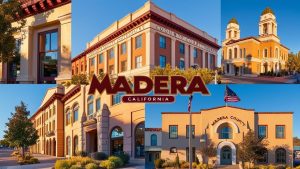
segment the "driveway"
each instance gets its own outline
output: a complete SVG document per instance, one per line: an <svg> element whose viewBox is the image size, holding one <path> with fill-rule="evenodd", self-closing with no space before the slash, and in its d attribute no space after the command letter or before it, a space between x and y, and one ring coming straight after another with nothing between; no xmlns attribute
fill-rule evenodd
<svg viewBox="0 0 300 169"><path fill-rule="evenodd" d="M39 159L40 163L39 164L27 165L22 165L22 166L18 164L15 158L10 156L10 155L12 152L13 151L0 150L0 169L51 169L51 167L53 167L56 160L56 157L43 155L39 154L35 154L31 155Z"/></svg>

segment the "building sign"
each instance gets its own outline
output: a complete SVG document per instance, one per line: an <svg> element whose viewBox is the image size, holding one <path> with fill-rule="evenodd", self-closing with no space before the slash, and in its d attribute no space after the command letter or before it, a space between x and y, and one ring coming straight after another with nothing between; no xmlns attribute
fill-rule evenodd
<svg viewBox="0 0 300 169"><path fill-rule="evenodd" d="M216 51L215 50L211 48L206 46L199 42L189 38L183 35L177 33L173 31L166 28L160 26L156 26L156 29L159 31L169 35L178 39L179 40L183 41L190 44L202 49L203 49L209 52L213 52L216 53Z"/></svg>
<svg viewBox="0 0 300 169"><path fill-rule="evenodd" d="M210 124L213 126L218 122L222 120L226 120L230 119L235 121L239 123L244 126L246 125L242 120L234 116L223 116L219 117L212 122L214 123Z"/></svg>
<svg viewBox="0 0 300 169"><path fill-rule="evenodd" d="M126 34L125 34L114 40L99 47L97 51L96 49L95 51L91 53L91 55L95 55L94 54L102 51L115 45L116 44L117 44L122 41L144 30L145 30L145 26L143 25L139 27L135 29L134 29Z"/></svg>

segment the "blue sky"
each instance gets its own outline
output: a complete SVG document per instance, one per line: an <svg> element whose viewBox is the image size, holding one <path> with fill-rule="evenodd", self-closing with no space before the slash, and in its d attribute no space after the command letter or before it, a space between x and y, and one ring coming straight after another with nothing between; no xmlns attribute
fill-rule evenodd
<svg viewBox="0 0 300 169"><path fill-rule="evenodd" d="M114 22L122 18L128 14L142 7L146 0L98 0L88 0L88 2L81 0L72 0L72 55L73 57L77 55L83 51L86 47L86 43L91 41L94 37L105 29L109 26ZM221 7L220 0L200 0L202 1L194 0L172 0L172 4L170 0L153 0L154 3L166 11L171 12L193 25L207 32L211 35L215 37L219 40L221 35L220 29L221 23L220 17L221 11L220 12Z"/></svg>
<svg viewBox="0 0 300 169"><path fill-rule="evenodd" d="M1 85L0 90L0 112L1 116L0 121L0 139L2 139L4 134L4 129L5 131L6 127L5 123L8 122L8 118L11 117L11 113L15 111L15 106L20 104L21 100L22 101L27 105L27 108L31 113L32 114L36 112L40 105L48 88L53 87L53 85Z"/></svg>
<svg viewBox="0 0 300 169"><path fill-rule="evenodd" d="M229 103L228 105L236 106L238 107L256 109L254 110L258 112L262 111L270 111L279 112L281 111L294 112L294 136L300 137L300 129L298 123L297 123L300 119L300 112L299 99L300 85L229 85L230 88L236 92L239 97L240 97L241 101L237 103ZM161 112L187 112L188 96L176 96L176 102L172 104L146 104L146 127L161 127ZM195 94L193 99L191 111L198 112L202 109L210 108L225 105L224 101L224 97L225 85L208 85L211 95L211 97L206 96L202 96L199 94Z"/></svg>
<svg viewBox="0 0 300 169"><path fill-rule="evenodd" d="M266 7L270 7L274 12L277 19L278 29L278 35L282 43L289 48L291 52L296 52L300 51L300 24L299 20L300 14L299 10L300 8L300 0L222 0L221 10L222 26L222 41L225 37L225 32L228 21L233 17L237 18L240 26L241 33L241 37L252 36L258 36L258 26L259 18L262 12Z"/></svg>

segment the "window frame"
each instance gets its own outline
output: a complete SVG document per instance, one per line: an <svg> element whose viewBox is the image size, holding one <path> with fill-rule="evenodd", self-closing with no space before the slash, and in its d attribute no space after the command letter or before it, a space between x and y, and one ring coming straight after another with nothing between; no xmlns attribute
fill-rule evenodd
<svg viewBox="0 0 300 169"><path fill-rule="evenodd" d="M169 125L169 139L178 139L178 125ZM171 137L171 127L176 127L176 137Z"/></svg>
<svg viewBox="0 0 300 169"><path fill-rule="evenodd" d="M179 42L179 53L181 54L185 54L185 44L181 42Z"/></svg>
<svg viewBox="0 0 300 169"><path fill-rule="evenodd" d="M166 49L166 45L167 47L166 43L167 43L166 40L167 42L166 37L167 36L159 35L159 47L162 49Z"/></svg>
<svg viewBox="0 0 300 169"><path fill-rule="evenodd" d="M268 125L258 125L258 131L257 135L258 133L258 138L263 139L269 138L268 137ZM260 127L265 127L266 131L265 132L266 135L264 136L266 137L260 138Z"/></svg>
<svg viewBox="0 0 300 169"><path fill-rule="evenodd" d="M160 55L159 60L159 64L161 68L165 68L166 66L166 56L164 55ZM164 64L162 67L162 60L160 59L164 58Z"/></svg>
<svg viewBox="0 0 300 169"><path fill-rule="evenodd" d="M140 56L136 56L135 59L135 67L136 69L141 68L142 68L142 61L143 63L142 59L143 61L141 54Z"/></svg>
<svg viewBox="0 0 300 169"><path fill-rule="evenodd" d="M286 131L286 126L284 125L276 125L275 128L275 138L278 139L285 139L286 135L285 133ZM277 127L283 127L283 136L281 137L277 137Z"/></svg>
<svg viewBox="0 0 300 169"><path fill-rule="evenodd" d="M135 37L135 49L139 49L142 48L142 35L139 35Z"/></svg>

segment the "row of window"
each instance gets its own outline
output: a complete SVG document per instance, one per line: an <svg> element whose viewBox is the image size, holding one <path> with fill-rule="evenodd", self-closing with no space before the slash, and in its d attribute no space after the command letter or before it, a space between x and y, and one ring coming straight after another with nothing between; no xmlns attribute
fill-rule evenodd
<svg viewBox="0 0 300 169"><path fill-rule="evenodd" d="M219 131L219 139L232 139L233 135L233 131L231 127L228 125L223 125L221 129ZM276 125L275 129L276 131L275 135L277 139L280 139L285 138L285 126L283 125ZM178 137L178 126L176 125L170 125L169 128L169 138L172 139L177 139ZM267 138L267 126L265 125L259 125L258 128L258 137L261 138ZM186 125L186 138L189 138L189 125ZM195 136L195 127L193 124L192 129L192 138L196 137Z"/></svg>
<svg viewBox="0 0 300 169"><path fill-rule="evenodd" d="M78 121L79 107L77 104L74 106L73 105L73 109L67 109L66 114L66 118L65 116L66 121L66 123L65 121L66 126L72 123L74 123Z"/></svg>
<svg viewBox="0 0 300 169"><path fill-rule="evenodd" d="M275 162L278 164L286 164L286 150L283 148L279 148L275 150ZM263 156L263 158L259 159L258 162L261 163L268 163L268 150L266 149L264 149Z"/></svg>
<svg viewBox="0 0 300 169"><path fill-rule="evenodd" d="M236 48L234 48L232 52L232 49L229 49L229 59L238 58L238 49ZM268 52L268 49L264 49L263 52L263 56L264 58L268 58L268 57L272 56L272 47L270 47L270 52ZM246 58L246 48L242 48L244 49L240 49L240 53L239 57L242 58ZM275 51L275 58L278 58L279 56L278 48L276 48ZM286 59L286 55L284 53L283 55L281 51L280 52L281 59ZM258 56L260 56L260 53L258 49Z"/></svg>
<svg viewBox="0 0 300 169"><path fill-rule="evenodd" d="M48 109L50 110L42 114L42 116L41 116L34 121L34 126L36 127L42 124L44 124L44 122L50 118L55 115L56 111L55 113L55 107L53 104L53 107Z"/></svg>

